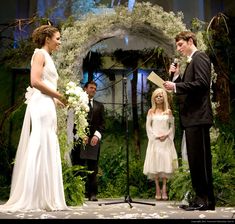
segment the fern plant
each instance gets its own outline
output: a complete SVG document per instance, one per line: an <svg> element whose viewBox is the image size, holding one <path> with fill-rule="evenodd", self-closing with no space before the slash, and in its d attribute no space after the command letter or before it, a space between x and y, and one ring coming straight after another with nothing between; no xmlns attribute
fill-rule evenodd
<svg viewBox="0 0 235 224"><path fill-rule="evenodd" d="M71 206L75 206L83 204L84 200L85 190L85 186L84 177L78 174L82 171L86 172L85 168L81 166L68 166L65 162L63 165L63 178L64 186L65 198L67 205Z"/></svg>
<svg viewBox="0 0 235 224"><path fill-rule="evenodd" d="M234 199L235 197L235 153L234 138L232 134L226 132L222 132L217 139L217 141L212 145L213 165L213 174L215 194L217 198L217 204L226 206L227 205L235 205Z"/></svg>
<svg viewBox="0 0 235 224"><path fill-rule="evenodd" d="M186 193L187 194L189 192L192 198L194 193L192 187L190 173L187 162L183 161L181 161L181 163L182 165L177 169L172 177L169 181L168 183L169 189L169 199L173 199L179 201L183 200Z"/></svg>

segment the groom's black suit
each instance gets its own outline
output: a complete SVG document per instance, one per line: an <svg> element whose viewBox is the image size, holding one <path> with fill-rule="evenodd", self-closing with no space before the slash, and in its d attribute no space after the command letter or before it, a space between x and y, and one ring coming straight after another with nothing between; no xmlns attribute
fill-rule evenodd
<svg viewBox="0 0 235 224"><path fill-rule="evenodd" d="M188 63L183 76L180 76L174 81L176 85L176 95L178 96L180 120L186 135L186 144L190 171L191 175L192 185L196 193L196 203L204 204L207 206L214 206L215 202L213 190L212 173L212 167L210 141L209 130L213 122L213 118L211 106L210 95L211 73L211 66L209 57L204 52L196 51L193 55L190 63Z"/></svg>

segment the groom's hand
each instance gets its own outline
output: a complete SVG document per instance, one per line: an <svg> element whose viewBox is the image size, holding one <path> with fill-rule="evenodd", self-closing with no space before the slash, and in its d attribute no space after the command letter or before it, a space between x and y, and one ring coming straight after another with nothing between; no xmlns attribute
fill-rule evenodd
<svg viewBox="0 0 235 224"><path fill-rule="evenodd" d="M163 87L164 86L166 90L170 91L174 90L175 86L175 83L170 81L166 81L163 83Z"/></svg>

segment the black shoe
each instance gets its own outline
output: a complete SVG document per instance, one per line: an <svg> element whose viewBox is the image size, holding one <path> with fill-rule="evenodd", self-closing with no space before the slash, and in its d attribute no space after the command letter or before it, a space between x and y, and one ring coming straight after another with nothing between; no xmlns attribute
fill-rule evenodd
<svg viewBox="0 0 235 224"><path fill-rule="evenodd" d="M188 208L189 207L196 207L197 205L197 203L195 201L191 200L191 202L190 200L188 204L183 204L179 205L179 208L184 209L184 210Z"/></svg>
<svg viewBox="0 0 235 224"><path fill-rule="evenodd" d="M179 206L180 208L185 210L186 211L193 211L197 210L202 211L211 210L215 210L215 206L213 205L207 205L199 204L196 204L192 205L187 205L189 206L185 205L181 205Z"/></svg>
<svg viewBox="0 0 235 224"><path fill-rule="evenodd" d="M89 199L89 201L98 201L98 198L97 200L96 195L92 195Z"/></svg>
<svg viewBox="0 0 235 224"><path fill-rule="evenodd" d="M183 204L178 206L180 207L178 208L184 209L185 210L188 206L189 208L189 205Z"/></svg>
<svg viewBox="0 0 235 224"><path fill-rule="evenodd" d="M202 211L209 210L213 210L214 212L215 208L215 205L208 205L206 206L204 205L198 210Z"/></svg>

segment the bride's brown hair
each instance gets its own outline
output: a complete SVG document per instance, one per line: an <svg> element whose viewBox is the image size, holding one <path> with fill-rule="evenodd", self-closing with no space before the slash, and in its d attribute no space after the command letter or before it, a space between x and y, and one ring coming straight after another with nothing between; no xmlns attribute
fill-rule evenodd
<svg viewBox="0 0 235 224"><path fill-rule="evenodd" d="M33 42L38 46L36 47L42 48L40 47L44 46L46 39L46 37L53 38L51 37L55 34L53 33L59 32L58 28L54 27L50 25L43 25L39 27L34 30L32 34L32 38Z"/></svg>

